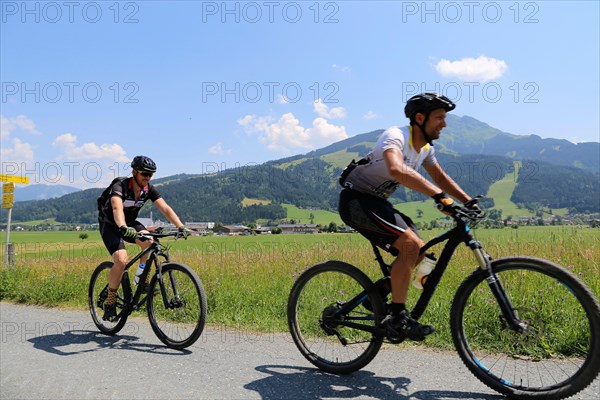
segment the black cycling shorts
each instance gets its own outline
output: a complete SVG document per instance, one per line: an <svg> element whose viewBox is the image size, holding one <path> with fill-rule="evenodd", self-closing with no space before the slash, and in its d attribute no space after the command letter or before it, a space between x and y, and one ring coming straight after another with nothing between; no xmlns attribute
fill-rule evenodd
<svg viewBox="0 0 600 400"><path fill-rule="evenodd" d="M122 238L118 227L114 224L107 222L100 222L99 225L100 233L103 241L107 249L111 255L118 250L125 249L124 241L127 241L129 243L135 243L135 238L127 239ZM137 233L145 229L144 225L137 221L134 221L130 226L136 229Z"/></svg>
<svg viewBox="0 0 600 400"><path fill-rule="evenodd" d="M340 194L339 207L339 213L342 220L349 226L355 229L373 243L378 246L394 255L398 255L398 250L393 247L393 243L408 229L412 230L418 235L414 222L407 216L395 209L391 203L385 199L370 195L364 194L348 188L345 188Z"/></svg>

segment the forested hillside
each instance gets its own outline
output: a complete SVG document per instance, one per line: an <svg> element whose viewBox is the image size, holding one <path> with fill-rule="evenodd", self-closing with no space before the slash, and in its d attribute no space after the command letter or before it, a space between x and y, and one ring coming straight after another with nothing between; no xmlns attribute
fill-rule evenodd
<svg viewBox="0 0 600 400"><path fill-rule="evenodd" d="M535 165L535 171L520 169L518 184L511 199L514 203L528 208L538 206L549 208L568 208L571 212L584 213L600 212L600 184L598 176L573 167L559 167L537 161Z"/></svg>
<svg viewBox="0 0 600 400"><path fill-rule="evenodd" d="M600 196L598 168L600 155L598 143L578 144L530 136L519 136L507 134L469 117L450 116L448 126L435 146L438 160L453 179L471 195L486 194L493 183L513 172L516 186L511 200L525 208L566 208L573 212L600 212ZM254 222L258 219L275 221L286 218L286 211L280 204L292 204L298 207L336 210L339 190L337 179L343 167L353 158L358 159L367 153L383 130L358 135L312 152L258 165L240 167L208 175L179 175L153 180L164 197L185 221L212 221L226 224ZM102 189L89 189L54 199L14 203L13 221L25 221L52 218L65 223L93 223L97 221L96 199ZM423 200L425 196L401 188L393 195L392 202ZM244 199L263 200L260 204L245 205ZM148 216L151 208L145 206L140 216ZM521 160L518 172L514 170L515 160ZM487 205L492 206L494 200L488 200Z"/></svg>

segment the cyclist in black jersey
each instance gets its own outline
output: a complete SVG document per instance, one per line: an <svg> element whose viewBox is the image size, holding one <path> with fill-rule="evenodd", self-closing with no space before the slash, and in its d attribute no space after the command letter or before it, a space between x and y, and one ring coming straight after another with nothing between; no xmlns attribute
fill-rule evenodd
<svg viewBox="0 0 600 400"><path fill-rule="evenodd" d="M153 160L145 156L136 156L131 163L132 171L132 177L114 181L104 204L99 204L99 227L102 239L113 260L113 264L109 276L109 293L103 307L105 320L113 321L116 317L116 295L128 257L124 242L135 243L144 250L152 243L151 239L144 241L137 239L138 232L147 232L146 227L136 220L140 210L146 201L150 200L167 219L177 227L183 236L187 236L188 231L177 215L161 196L158 190L148 182L156 171L156 165ZM147 256L140 260L140 264L145 264Z"/></svg>

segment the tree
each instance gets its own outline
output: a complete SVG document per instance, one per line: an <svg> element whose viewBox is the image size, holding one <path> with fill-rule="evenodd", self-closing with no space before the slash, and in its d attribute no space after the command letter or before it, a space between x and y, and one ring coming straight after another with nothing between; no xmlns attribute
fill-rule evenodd
<svg viewBox="0 0 600 400"><path fill-rule="evenodd" d="M337 224L334 222L330 222L328 227L327 231L330 232L334 233L338 231Z"/></svg>
<svg viewBox="0 0 600 400"><path fill-rule="evenodd" d="M496 221L500 221L502 217L502 210L494 209L490 209L488 212L488 218L491 220Z"/></svg>
<svg viewBox="0 0 600 400"><path fill-rule="evenodd" d="M79 234L79 238L82 240L84 240L88 238L89 237L87 233L83 232Z"/></svg>

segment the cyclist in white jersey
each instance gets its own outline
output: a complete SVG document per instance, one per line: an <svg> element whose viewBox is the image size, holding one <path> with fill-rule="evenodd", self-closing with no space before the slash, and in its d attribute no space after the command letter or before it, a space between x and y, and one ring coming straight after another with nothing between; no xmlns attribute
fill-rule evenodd
<svg viewBox="0 0 600 400"><path fill-rule="evenodd" d="M392 301L389 314L383 321L389 336L421 340L434 331L434 327L416 322L406 308L407 294L413 270L423 257L419 252L424 243L419 236L412 220L394 208L387 198L401 185L431 196L443 213L450 214L456 206L447 193L464 203L467 208L478 209L477 201L466 194L452 178L445 173L436 159L432 141L439 138L442 130L446 125L445 118L447 112L455 109L455 104L446 97L433 93L423 93L409 98L405 107L405 116L411 120L408 132L403 132L396 126L389 128L382 134L371 152L364 158L347 170L340 180L344 188L340 195L339 210L342 220L375 244L397 257L391 265ZM427 180L417 171L422 165L434 182Z"/></svg>

